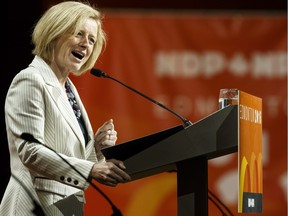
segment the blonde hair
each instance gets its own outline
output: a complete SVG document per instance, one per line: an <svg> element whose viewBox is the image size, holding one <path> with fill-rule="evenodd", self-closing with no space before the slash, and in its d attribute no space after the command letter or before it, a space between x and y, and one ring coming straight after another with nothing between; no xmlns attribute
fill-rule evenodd
<svg viewBox="0 0 288 216"><path fill-rule="evenodd" d="M53 56L54 44L58 38L67 33L77 33L81 24L86 20L90 18L94 19L98 25L98 33L94 47L90 57L89 58L78 71L72 71L72 74L79 75L89 70L93 67L101 52L106 40L105 37L105 33L102 28L102 17L101 13L87 2L67 1L60 3L53 6L44 13L37 23L32 34L32 41L35 47L32 54L39 56L45 60L49 65Z"/></svg>

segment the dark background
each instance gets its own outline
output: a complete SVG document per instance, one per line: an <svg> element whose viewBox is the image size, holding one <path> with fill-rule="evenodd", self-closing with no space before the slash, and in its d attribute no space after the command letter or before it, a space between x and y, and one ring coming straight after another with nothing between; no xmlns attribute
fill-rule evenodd
<svg viewBox="0 0 288 216"><path fill-rule="evenodd" d="M0 116L1 164L0 198L1 200L10 176L9 154L5 127L4 110L5 97L10 83L17 72L28 66L33 58L31 52L33 48L31 42L31 34L33 26L40 16L49 6L62 1L56 0L28 0L24 1L19 1L15 2L11 1L5 3L2 7L1 19L2 23L1 38L1 60L0 69L2 77L0 80L1 84L0 99ZM90 2L97 6L101 11L101 8L125 8L146 9L175 10L179 11L184 10L192 10L231 11L240 10L244 12L258 12L270 14L278 13L287 14L287 4L286 0L237 0L163 0L147 0L143 1L117 0L90 0Z"/></svg>

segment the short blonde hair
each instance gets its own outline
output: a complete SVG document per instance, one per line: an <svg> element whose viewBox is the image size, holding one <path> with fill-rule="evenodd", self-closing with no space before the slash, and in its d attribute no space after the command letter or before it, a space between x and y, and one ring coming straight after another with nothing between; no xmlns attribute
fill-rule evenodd
<svg viewBox="0 0 288 216"><path fill-rule="evenodd" d="M94 47L90 57L84 65L77 71L71 71L74 75L79 75L89 70L93 67L101 52L106 40L105 37L105 33L102 28L102 17L101 13L87 2L66 1L55 5L46 11L36 24L34 30L32 34L32 41L35 47L34 46L33 54L39 56L45 60L49 65L53 56L54 44L61 36L67 33L77 33L81 24L86 20L90 18L94 19L98 25L98 33Z"/></svg>

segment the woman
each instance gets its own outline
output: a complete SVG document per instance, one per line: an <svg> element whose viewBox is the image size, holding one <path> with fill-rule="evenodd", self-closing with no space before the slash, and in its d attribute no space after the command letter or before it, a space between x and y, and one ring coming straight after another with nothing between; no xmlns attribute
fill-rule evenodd
<svg viewBox="0 0 288 216"><path fill-rule="evenodd" d="M113 186L130 180L130 176L125 171L125 166L121 161L115 160L106 161L100 150L104 147L115 145L117 136L112 119L105 122L94 134L86 112L75 87L69 78L69 74L80 75L93 67L100 53L105 42L105 35L102 29L100 13L90 5L80 2L67 1L58 4L47 10L35 26L32 36L32 40L35 47L33 51L35 57L29 66L15 76L8 91L5 103L5 117L11 162L11 171L12 175L2 200L0 210L0 215L33 215L34 201L40 204L46 215L65 215L66 207L75 211L70 214L83 215L84 191L93 179L105 185ZM24 138L23 133L31 135L29 139Z"/></svg>

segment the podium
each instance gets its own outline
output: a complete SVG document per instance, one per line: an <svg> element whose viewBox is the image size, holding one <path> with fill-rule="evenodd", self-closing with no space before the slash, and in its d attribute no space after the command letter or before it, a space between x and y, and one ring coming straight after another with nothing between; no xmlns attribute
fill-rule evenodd
<svg viewBox="0 0 288 216"><path fill-rule="evenodd" d="M115 158L123 161L127 169L127 173L131 174L132 180L143 178L163 172L170 172L175 171L177 174L177 196L178 216L208 216L208 160L238 151L238 105L230 105L213 113L190 126L185 127L181 125L153 134L101 150L107 159Z"/></svg>

